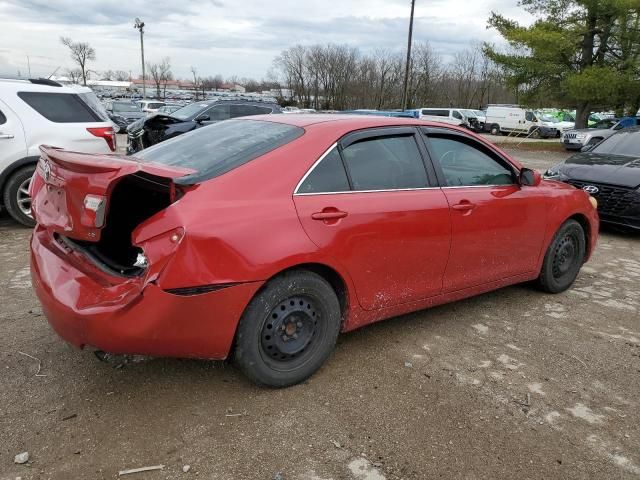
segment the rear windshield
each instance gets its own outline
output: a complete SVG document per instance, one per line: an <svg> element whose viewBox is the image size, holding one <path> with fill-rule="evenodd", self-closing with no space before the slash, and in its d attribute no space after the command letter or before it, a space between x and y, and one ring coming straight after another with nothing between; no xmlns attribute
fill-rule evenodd
<svg viewBox="0 0 640 480"><path fill-rule="evenodd" d="M591 151L597 153L612 154L630 156L640 156L640 130L633 130L631 131L622 131L613 135L602 142Z"/></svg>
<svg viewBox="0 0 640 480"><path fill-rule="evenodd" d="M57 123L87 123L103 121L94 110L89 107L77 94L36 92L18 92L18 96L31 107L48 120Z"/></svg>
<svg viewBox="0 0 640 480"><path fill-rule="evenodd" d="M152 162L195 169L196 173L177 179L175 183L186 184L198 183L224 174L268 152L284 145L301 136L305 132L302 128L294 126L265 121L245 119L222 121L155 145L136 154L136 157Z"/></svg>

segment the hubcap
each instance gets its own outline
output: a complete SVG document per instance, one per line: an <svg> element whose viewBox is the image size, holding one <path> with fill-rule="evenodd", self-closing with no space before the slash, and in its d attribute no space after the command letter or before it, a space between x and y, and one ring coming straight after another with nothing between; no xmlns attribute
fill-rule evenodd
<svg viewBox="0 0 640 480"><path fill-rule="evenodd" d="M31 206L31 199L29 193L30 178L23 181L20 185L17 192L17 199L16 197L18 207L21 212L28 217L32 217Z"/></svg>
<svg viewBox="0 0 640 480"><path fill-rule="evenodd" d="M572 235L567 235L557 245L553 260L553 276L557 278L561 277L569 272L574 265L576 259L577 247L577 239Z"/></svg>
<svg viewBox="0 0 640 480"><path fill-rule="evenodd" d="M274 361L285 363L303 356L312 344L316 334L320 312L313 299L306 296L293 296L279 303L270 313L263 326L261 334L261 346L264 355Z"/></svg>

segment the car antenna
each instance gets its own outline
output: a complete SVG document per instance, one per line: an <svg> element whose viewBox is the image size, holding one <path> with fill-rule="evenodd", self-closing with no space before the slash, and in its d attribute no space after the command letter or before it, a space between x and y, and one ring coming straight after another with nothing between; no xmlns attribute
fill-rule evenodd
<svg viewBox="0 0 640 480"><path fill-rule="evenodd" d="M58 66L47 78L47 79L51 79L52 76L56 74L55 73L60 69L60 66Z"/></svg>

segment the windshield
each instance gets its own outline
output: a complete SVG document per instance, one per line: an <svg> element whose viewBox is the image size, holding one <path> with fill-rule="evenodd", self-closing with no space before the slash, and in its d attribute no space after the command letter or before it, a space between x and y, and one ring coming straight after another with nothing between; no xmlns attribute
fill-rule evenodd
<svg viewBox="0 0 640 480"><path fill-rule="evenodd" d="M468 118L477 118L477 117L476 113L472 110L465 109L460 111Z"/></svg>
<svg viewBox="0 0 640 480"><path fill-rule="evenodd" d="M596 147L591 151L595 153L611 154L629 156L640 157L640 130L635 130L631 131L622 131L611 136L603 141Z"/></svg>
<svg viewBox="0 0 640 480"><path fill-rule="evenodd" d="M112 111L115 112L141 112L141 108L138 104L128 103L113 103L112 106Z"/></svg>
<svg viewBox="0 0 640 480"><path fill-rule="evenodd" d="M264 121L245 119L234 119L220 122L171 139L155 145L136 154L136 157L156 163L195 169L196 173L177 179L176 183L193 184L219 176L264 154L288 143L301 136L305 132L302 128L290 125Z"/></svg>
<svg viewBox="0 0 640 480"><path fill-rule="evenodd" d="M544 114L540 116L540 119L545 122L558 123L559 123L559 120L555 117L552 116L548 114Z"/></svg>
<svg viewBox="0 0 640 480"><path fill-rule="evenodd" d="M481 117L485 117L486 115L484 111L478 110L473 110L473 112L477 115L475 116Z"/></svg>
<svg viewBox="0 0 640 480"><path fill-rule="evenodd" d="M181 120L186 120L190 119L194 117L199 113L211 105L207 103L193 103L177 110L171 114L172 117L177 118Z"/></svg>

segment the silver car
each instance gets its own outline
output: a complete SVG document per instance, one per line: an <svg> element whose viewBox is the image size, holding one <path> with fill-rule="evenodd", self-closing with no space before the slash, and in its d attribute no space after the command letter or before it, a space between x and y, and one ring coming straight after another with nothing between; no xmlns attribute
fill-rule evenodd
<svg viewBox="0 0 640 480"><path fill-rule="evenodd" d="M593 126L589 128L570 130L562 134L561 140L566 150L579 150L586 146L593 146L605 139L608 138L619 130L638 125L639 123L637 118L627 117L620 120L615 118L601 120Z"/></svg>

